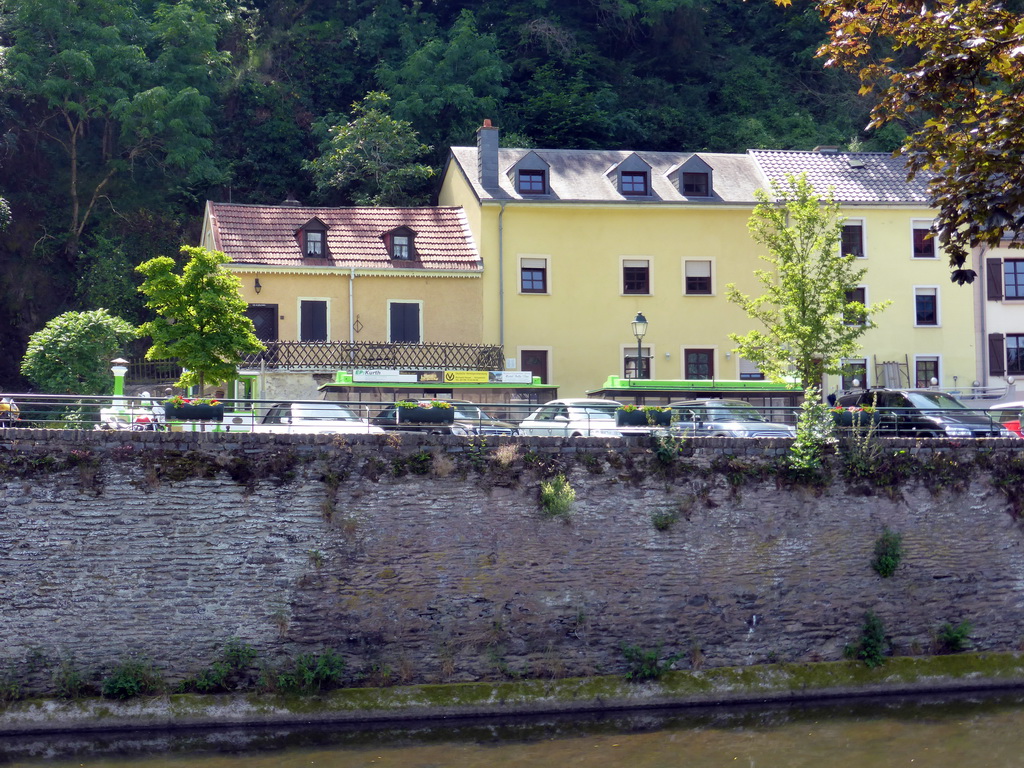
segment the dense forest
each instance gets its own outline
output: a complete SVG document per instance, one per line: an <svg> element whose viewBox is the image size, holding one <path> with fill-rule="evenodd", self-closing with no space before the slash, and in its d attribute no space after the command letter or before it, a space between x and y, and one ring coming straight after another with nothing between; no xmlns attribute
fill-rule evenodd
<svg viewBox="0 0 1024 768"><path fill-rule="evenodd" d="M503 143L510 146L741 151L756 147L809 149L822 143L871 150L894 150L902 137L896 129L865 134L870 104L858 96L855 76L825 69L814 53L825 39L825 27L811 4L780 7L765 0L246 0L0 0L0 195L9 205L10 221L0 236L0 349L0 391L25 388L16 370L30 334L63 310L104 308L135 323L145 320L134 266L156 255L176 255L180 244L195 243L205 200L274 204L293 196L308 204L350 204L367 199L357 187L316 175L316 163L340 128L370 114L390 127L408 124L418 137L416 162L436 171L408 175L403 200L430 203L448 146L473 143L475 129L486 117L502 128Z"/></svg>

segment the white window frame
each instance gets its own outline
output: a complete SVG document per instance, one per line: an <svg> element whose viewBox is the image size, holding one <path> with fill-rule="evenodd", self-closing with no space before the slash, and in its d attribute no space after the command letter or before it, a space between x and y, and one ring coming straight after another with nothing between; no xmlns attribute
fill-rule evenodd
<svg viewBox="0 0 1024 768"><path fill-rule="evenodd" d="M717 345L711 344L688 344L680 346L680 379L686 380L686 350L708 350L712 352L713 366L713 370L712 379L708 379L709 381L721 378L719 349Z"/></svg>
<svg viewBox="0 0 1024 768"><path fill-rule="evenodd" d="M727 356L735 355L735 375L737 380L742 381L767 381L767 377L755 363L743 357L737 352L727 352ZM760 378L743 379L744 368L744 364L751 368L759 374Z"/></svg>
<svg viewBox="0 0 1024 768"><path fill-rule="evenodd" d="M917 388L917 369L919 360L934 360L936 363L936 378L938 382L937 386L941 387L943 367L942 354L915 354L913 359L914 361L913 369L911 373L912 377L912 387ZM924 386L928 387L933 386L929 383Z"/></svg>
<svg viewBox="0 0 1024 768"><path fill-rule="evenodd" d="M619 256L619 269L618 276L620 292L620 296L628 297L639 296L654 296L654 274L653 257L649 256L635 255ZM624 270L628 261L643 261L647 263L648 277L648 289L647 293L626 293L625 288L625 279Z"/></svg>
<svg viewBox="0 0 1024 768"><path fill-rule="evenodd" d="M426 337L425 330L426 321L424 309L424 301L415 299L388 299L386 302L386 336L389 344L392 337L391 330L391 306L393 303L410 304L419 304L419 339L415 342L403 342L406 343L423 343L424 338Z"/></svg>
<svg viewBox="0 0 1024 768"><path fill-rule="evenodd" d="M712 297L716 295L717 280L716 259L713 257L682 257L682 295L688 297ZM691 262L710 263L710 269L711 289L709 293L689 293L687 290L686 277L686 265Z"/></svg>
<svg viewBox="0 0 1024 768"><path fill-rule="evenodd" d="M619 364L620 374L621 378L626 378L626 361L627 357L635 359L638 345L634 342L633 344L624 344L620 345L620 360ZM655 347L651 344L641 343L640 346L642 352L642 356L649 360L650 373L649 378L653 379L657 378L655 374L656 363L655 352Z"/></svg>
<svg viewBox="0 0 1024 768"><path fill-rule="evenodd" d="M332 311L332 300L327 297L301 296L296 298L295 310L296 314L296 336L299 341L311 341L302 338L302 303L307 301L326 302L326 341L332 341L331 327Z"/></svg>
<svg viewBox="0 0 1024 768"><path fill-rule="evenodd" d="M847 217L843 222L843 226L850 225L859 225L861 232L861 246L863 254L857 259L867 259L869 253L866 220L861 217ZM842 242L840 239L840 247Z"/></svg>
<svg viewBox="0 0 1024 768"><path fill-rule="evenodd" d="M858 358L841 358L840 363L841 367L852 364L863 363L865 374L865 378L860 383L861 388L868 388L870 379L870 372L869 361L867 357L860 357ZM839 373L839 380L840 388L843 389L843 374Z"/></svg>
<svg viewBox="0 0 1024 768"><path fill-rule="evenodd" d="M857 284L854 288L854 290L859 289L863 289L864 295L864 299L863 303L866 310L869 305L870 307L869 292L869 287L865 284ZM843 323L848 327L867 326L868 318L866 313L864 323L847 323ZM916 304L915 306L915 315L916 313Z"/></svg>
<svg viewBox="0 0 1024 768"><path fill-rule="evenodd" d="M550 256L546 255L532 254L520 254L518 257L518 267L516 276L517 282L517 292L522 295L531 296L551 295L551 261ZM522 286L522 273L525 261L543 261L545 272L545 291L539 292L523 291ZM538 347L526 347L529 349L541 349Z"/></svg>
<svg viewBox="0 0 1024 768"><path fill-rule="evenodd" d="M934 222L934 219L912 219L910 227L910 242L909 257L911 261L922 261L929 262L939 258L939 245L937 239L933 238L931 241L933 249L933 255L930 257L918 257L914 255L914 231L920 229L926 229L930 230Z"/></svg>
<svg viewBox="0 0 1024 768"><path fill-rule="evenodd" d="M938 328L942 326L941 301L940 285L915 285L913 288L913 323L915 328ZM919 324L917 320L917 305L916 300L919 295L928 295L926 294L919 294L919 291L934 291L936 311L936 323L932 324Z"/></svg>

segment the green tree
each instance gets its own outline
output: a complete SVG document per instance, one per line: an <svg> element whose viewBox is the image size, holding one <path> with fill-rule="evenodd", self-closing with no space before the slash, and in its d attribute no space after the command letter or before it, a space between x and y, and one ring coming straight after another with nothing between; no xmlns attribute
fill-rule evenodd
<svg viewBox="0 0 1024 768"><path fill-rule="evenodd" d="M854 356L859 346L858 338L875 325L872 318L890 302L877 303L867 307L849 297L867 270L856 267L855 256L841 253L842 220L831 190L822 201L804 175L788 177L786 184L772 183L772 195L758 189L758 204L747 225L754 240L765 247L769 253L760 257L773 268L754 272L765 289L761 296L752 298L740 292L733 283L727 286L727 297L764 327L744 334L730 334L739 354L757 365L770 378L779 382L794 374L805 390L819 386L823 374L841 372L841 359Z"/></svg>
<svg viewBox="0 0 1024 768"><path fill-rule="evenodd" d="M433 168L414 162L431 148L421 143L410 123L392 118L387 112L390 97L381 92L370 92L361 103L352 104L353 119L346 124L330 127L319 157L303 165L313 173L318 190L337 189L345 191L357 205L406 205L423 202L414 195L417 185L433 175Z"/></svg>
<svg viewBox="0 0 1024 768"><path fill-rule="evenodd" d="M179 386L199 386L201 391L207 383L219 383L234 377L238 365L246 354L255 354L264 348L255 336L252 322L245 314L247 305L240 293L240 279L222 267L230 260L225 254L200 247L183 246L180 253L188 259L180 275L175 273L175 261L165 256L148 260L136 268L145 278L139 289L146 297L146 303L159 317L143 324L139 330L154 342L146 354L147 359L176 358L185 371L178 382Z"/></svg>
<svg viewBox="0 0 1024 768"><path fill-rule="evenodd" d="M21 372L40 390L54 394L73 394L96 395L112 392L113 376L110 370L110 361L119 356L124 345L137 336L136 328L123 319L111 315L104 309L81 312L67 312L52 319L40 330L31 335L21 366Z"/></svg>
<svg viewBox="0 0 1024 768"><path fill-rule="evenodd" d="M39 138L59 150L65 159L64 183L68 202L65 252L76 256L79 242L99 202L112 194L112 180L149 164L178 169L193 179L214 175L207 157L211 125L207 115L211 92L223 75L226 59L215 50L216 24L210 12L218 10L213 0L182 0L178 3L158 3L151 21L141 16L131 0L35 0L13 4L6 31L12 41L6 59L15 95L37 109Z"/></svg>
<svg viewBox="0 0 1024 768"><path fill-rule="evenodd" d="M382 67L379 76L394 101L394 113L398 118L410 121L432 146L445 148L471 140L475 129L484 117L497 114L498 104L507 92L503 83L507 69L500 56L495 36L478 32L473 12L463 9L445 39L434 38L410 55L399 68Z"/></svg>
<svg viewBox="0 0 1024 768"><path fill-rule="evenodd" d="M936 209L935 235L949 254L953 280L961 284L975 279L974 271L964 267L970 249L981 244L997 246L1002 238L1020 235L1024 228L1024 126L1024 15L995 0L944 0L903 2L895 0L820 0L816 5L829 25L829 38L819 51L828 66L855 72L861 80L861 93L876 95L871 127L899 124L910 129L901 149L911 175L922 174L930 178L931 203ZM790 0L776 0L786 6Z"/></svg>

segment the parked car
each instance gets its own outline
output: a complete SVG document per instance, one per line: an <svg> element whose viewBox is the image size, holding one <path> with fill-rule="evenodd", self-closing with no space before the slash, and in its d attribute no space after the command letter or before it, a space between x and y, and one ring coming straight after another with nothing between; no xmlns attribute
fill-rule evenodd
<svg viewBox="0 0 1024 768"><path fill-rule="evenodd" d="M552 400L539 407L519 424L520 435L576 437L622 437L624 429L616 427L616 409L622 405L614 400L581 398Z"/></svg>
<svg viewBox="0 0 1024 768"><path fill-rule="evenodd" d="M1024 437L1021 428L1021 415L1024 410L1024 402L1019 402L1001 403L990 406L988 410L991 416L1005 428L1014 434L1019 437Z"/></svg>
<svg viewBox="0 0 1024 768"><path fill-rule="evenodd" d="M699 399L669 403L673 413L673 433L689 436L734 437L795 437L795 428L791 425L769 421L756 408L746 401L730 399Z"/></svg>
<svg viewBox="0 0 1024 768"><path fill-rule="evenodd" d="M880 412L878 427L880 433L899 436L928 437L1005 437L1013 434L987 413L969 409L954 396L939 391L926 389L867 389L846 394L839 397L836 404L843 408L873 406Z"/></svg>
<svg viewBox="0 0 1024 768"><path fill-rule="evenodd" d="M259 433L304 433L337 434L355 433L366 434L383 434L383 429L370 423L342 404L330 402L287 402L274 404L259 423L251 431Z"/></svg>
<svg viewBox="0 0 1024 768"><path fill-rule="evenodd" d="M448 424L410 423L401 421L397 405L390 405L378 413L370 421L386 430L411 431L425 431L435 433L447 433L464 436L481 435L511 435L518 434L518 425L496 419L485 412L477 405L466 401L448 401L454 409L453 422Z"/></svg>

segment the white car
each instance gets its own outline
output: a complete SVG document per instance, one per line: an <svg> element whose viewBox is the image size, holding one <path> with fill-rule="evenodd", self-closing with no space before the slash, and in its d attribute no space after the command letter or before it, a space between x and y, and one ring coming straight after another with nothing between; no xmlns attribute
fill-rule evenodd
<svg viewBox="0 0 1024 768"><path fill-rule="evenodd" d="M520 435L558 436L565 437L622 437L622 430L616 427L616 411L621 405L618 401L585 398L552 400L539 407L519 424Z"/></svg>
<svg viewBox="0 0 1024 768"><path fill-rule="evenodd" d="M384 430L378 426L372 425L365 419L359 417L353 411L341 404L330 402L297 402L295 403L279 403L272 406L262 420L251 431L258 433L308 433L331 434L383 434Z"/></svg>

